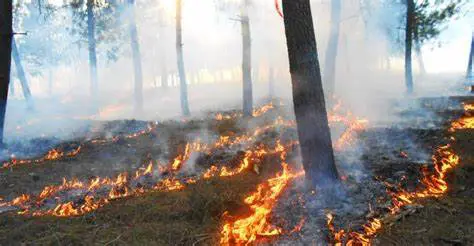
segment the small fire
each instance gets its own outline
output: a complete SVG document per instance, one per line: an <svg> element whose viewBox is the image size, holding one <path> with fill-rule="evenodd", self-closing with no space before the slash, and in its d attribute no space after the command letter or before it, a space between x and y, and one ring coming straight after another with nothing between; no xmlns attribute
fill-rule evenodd
<svg viewBox="0 0 474 246"><path fill-rule="evenodd" d="M1 167L5 169L13 167L18 165L33 164L44 163L42 162L57 160L64 158L73 157L79 154L84 146L87 142L68 152L65 152L55 148L48 151L43 157L36 159L25 159L19 160L13 157L12 157L10 161L4 162ZM146 129L130 134L122 136L127 139L135 138L149 133L156 128L157 125L154 123L148 125L147 129ZM89 141L90 143L95 144L104 144L110 142L117 142L120 138L118 135L110 139L94 139Z"/></svg>
<svg viewBox="0 0 474 246"><path fill-rule="evenodd" d="M281 146L280 158L283 171L279 173L273 178L268 179L263 183L258 185L256 192L245 198L244 202L249 205L252 212L251 215L243 218L232 218L224 224L221 233L220 244L226 245L241 244L250 244L254 242L259 238L267 238L277 236L283 233L282 229L274 226L268 221L273 208L278 201L278 197L280 196L291 181L295 178L303 175L303 172L295 173L289 170L288 164L286 162L287 150ZM228 215L227 211L224 215Z"/></svg>
<svg viewBox="0 0 474 246"><path fill-rule="evenodd" d="M258 117L264 114L268 111L274 108L273 103L271 102L267 104L253 110L253 115L254 117Z"/></svg>
<svg viewBox="0 0 474 246"><path fill-rule="evenodd" d="M459 165L460 158L454 151L451 144L447 144L437 148L432 158L434 169L431 173L426 167L422 169L423 176L421 180L422 188L412 192L407 191L402 188L386 183L387 187L387 192L392 196L392 204L388 209L393 214L398 213L404 206L415 203L416 199L439 197L443 195L448 191L447 174L454 168ZM345 245L370 245L370 240L382 227L382 221L376 218L372 218L363 227L365 232L361 233L355 232L345 233L344 230L336 231L332 223L332 216L327 218L329 231L334 239L334 243L340 245L345 241ZM472 104L463 104L467 115L453 122L449 131L453 132L459 129L474 128L473 122L469 115L469 111L473 108ZM455 137L450 137L451 141L455 141Z"/></svg>

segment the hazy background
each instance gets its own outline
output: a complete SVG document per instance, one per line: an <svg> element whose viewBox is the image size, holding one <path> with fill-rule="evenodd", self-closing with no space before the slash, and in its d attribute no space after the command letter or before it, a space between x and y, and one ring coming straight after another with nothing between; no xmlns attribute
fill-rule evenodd
<svg viewBox="0 0 474 246"><path fill-rule="evenodd" d="M70 138L78 134L94 120L128 119L159 120L180 116L179 92L176 63L175 38L175 0L137 0L136 12L143 69L145 113L136 116L133 112L133 69L128 32L124 29L125 37L115 60L109 60L101 52L107 49L107 44L101 44L97 47L100 100L100 114L92 114L90 110L90 89L87 44L78 45L77 39L69 34L73 23L69 11L62 10L58 19L51 22L29 24L22 20L33 14L24 9L15 11L15 32L27 31L27 36L16 36L36 107L34 112L28 111L12 63L12 70L15 93L10 93L7 111L5 136L7 141L40 137ZM387 117L387 99L404 97L403 62L402 52L395 52L380 29L380 22L397 28L397 20L392 13L400 9L375 8L370 16L363 16L360 0L343 0L341 31L338 48L336 86L337 93L355 113L373 120ZM193 115L198 115L206 110L237 108L241 106L241 34L238 20L239 10L232 1L200 0L184 0L183 18L184 56L189 86L190 109ZM465 15L451 22L436 43L425 45L422 49L428 75L419 77L416 56L413 57L416 96L435 96L466 93L462 79L466 70L473 26L472 4L467 4ZM283 20L277 13L273 0L253 0L250 9L250 20L252 39L253 85L255 101L268 95L269 68L274 68L275 74L276 96L291 99L291 87L284 31ZM324 68L324 57L330 25L330 0L313 0L312 5L320 62ZM43 58L54 61L46 64L28 62L28 52L46 44L50 44ZM161 76L167 76L170 88L164 91L161 86ZM63 1L56 0L58 6Z"/></svg>

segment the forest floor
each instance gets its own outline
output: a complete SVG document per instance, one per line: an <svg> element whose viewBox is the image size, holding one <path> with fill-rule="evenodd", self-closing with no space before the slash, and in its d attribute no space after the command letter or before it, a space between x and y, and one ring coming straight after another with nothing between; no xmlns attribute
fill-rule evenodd
<svg viewBox="0 0 474 246"><path fill-rule="evenodd" d="M113 200L98 209L79 216L64 217L50 216L35 216L16 214L21 208L10 206L0 216L0 245L181 245L211 245L218 244L226 210L235 217L247 216L251 212L243 199L255 191L257 186L281 170L278 154L269 154L258 160L258 165L247 167L245 171L226 177L199 178L180 190L155 190ZM439 146L446 144L448 136L453 135L456 139L453 149L460 158L460 165L448 175L449 191L445 196L421 200L415 210L400 217L389 226L384 226L373 239L373 243L379 245L474 245L474 239L474 156L474 129L464 129L451 133L447 131L451 121L463 115L461 103L474 103L473 97L421 99L416 108L406 108L398 113L403 120L395 125L387 126L368 127L358 132L358 141L351 147L351 151L336 151L336 158L348 183L355 182L372 184L376 178L398 183L408 178L408 186L417 184L420 177L420 166L429 165L433 151ZM49 185L61 185L63 178L89 181L97 177L114 177L123 172L133 173L149 163L172 163L174 158L185 152L186 143L200 141L211 143L223 136L237 137L272 122L279 116L291 119L286 111L277 107L251 120L238 117L216 119L215 112L201 119L161 122L137 136L127 137L132 131L147 129L147 123L136 121L119 121L107 122L92 139L82 138L60 144L57 149L64 152L72 151L81 145L80 152L71 156L29 164L14 165L0 170L0 196L7 202L23 194L37 194ZM190 156L179 178L196 177L215 164L232 168L238 167L248 150L264 143L272 147L277 140L287 144L296 138L294 127L279 127L266 131L248 143L236 145L228 149L216 148L209 152ZM280 207L286 207L285 203L291 203L290 213L279 207L270 219L286 230L290 230L298 224L304 205L292 203L292 194L300 194L305 192L292 185L281 197ZM317 240L306 240L305 236L314 232L311 220L307 220L302 229L273 242L284 244L324 244L330 237L327 227L318 225L320 235ZM337 227L353 229L365 221L366 208L358 208L354 205L355 215L347 216L335 214ZM295 146L288 148L288 159L297 160L297 152ZM220 112L224 115L231 115L237 112ZM335 132L339 137L343 129ZM109 141L93 141L97 138ZM110 136L120 136L111 140Z"/></svg>

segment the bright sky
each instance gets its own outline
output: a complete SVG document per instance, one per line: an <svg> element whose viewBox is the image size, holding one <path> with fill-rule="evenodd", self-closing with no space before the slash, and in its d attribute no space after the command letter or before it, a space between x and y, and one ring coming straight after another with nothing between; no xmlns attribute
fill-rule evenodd
<svg viewBox="0 0 474 246"><path fill-rule="evenodd" d="M454 20L442 34L441 33L440 39L442 43L442 47L424 47L423 50L425 63L427 71L432 73L443 72L464 72L466 71L472 36L474 29L474 16L472 12L469 15L458 20Z"/></svg>

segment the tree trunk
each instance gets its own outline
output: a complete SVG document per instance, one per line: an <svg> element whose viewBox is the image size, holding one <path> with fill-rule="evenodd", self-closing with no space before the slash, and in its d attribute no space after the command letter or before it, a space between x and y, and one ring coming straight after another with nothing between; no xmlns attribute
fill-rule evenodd
<svg viewBox="0 0 474 246"><path fill-rule="evenodd" d="M128 0L129 6L130 22L129 23L129 30L131 41L131 46L133 59L134 71L134 80L135 84L134 95L134 107L135 113L139 113L143 112L143 79L141 58L140 47L138 39L137 29L135 15L135 0Z"/></svg>
<svg viewBox="0 0 474 246"><path fill-rule="evenodd" d="M315 36L310 6L310 0L283 0L284 20L292 82L293 100L303 164L305 171L307 180L315 187L331 187L338 183L339 178L337 169L335 164L331 138L326 109Z"/></svg>
<svg viewBox="0 0 474 246"><path fill-rule="evenodd" d="M5 116L7 104L9 86L10 80L11 58L12 36L13 36L12 25L12 0L3 0L0 6L0 49L0 147L4 148L3 147L3 140L4 130Z"/></svg>
<svg viewBox="0 0 474 246"><path fill-rule="evenodd" d="M270 100L274 99L275 95L274 80L275 80L274 75L274 71L273 67L270 66L269 69L269 78L268 76L269 84L269 98Z"/></svg>
<svg viewBox="0 0 474 246"><path fill-rule="evenodd" d="M331 29L325 56L324 72L323 72L325 83L325 87L327 95L332 96L335 92L335 86L336 66L339 38L340 29L341 7L341 0L331 0Z"/></svg>
<svg viewBox="0 0 474 246"><path fill-rule="evenodd" d="M406 6L407 6L406 18L405 47L405 82L408 95L413 93L413 85L412 64L412 46L413 42L414 24L414 12L415 8L414 4L414 0L407 0Z"/></svg>
<svg viewBox="0 0 474 246"><path fill-rule="evenodd" d="M415 48L417 58L418 62L418 64L420 71L420 75L423 76L426 74L426 71L424 63L423 55L421 49L421 45L419 41L416 41Z"/></svg>
<svg viewBox="0 0 474 246"><path fill-rule="evenodd" d="M466 78L469 82L474 83L474 76L472 70L472 66L474 55L474 31L472 37L470 52L466 74ZM474 93L474 84L471 84L471 92Z"/></svg>
<svg viewBox="0 0 474 246"><path fill-rule="evenodd" d="M183 50L182 35L182 0L176 0L176 42L178 70L180 83L180 97L182 113L185 116L189 116L190 114L188 99L187 84L185 69L184 64Z"/></svg>
<svg viewBox="0 0 474 246"><path fill-rule="evenodd" d="M95 18L93 10L94 4L94 0L87 0L87 14L88 46L89 58L90 80L91 86L90 88L94 106L95 107L97 106L98 92L98 83L97 60L96 48L95 29Z"/></svg>
<svg viewBox="0 0 474 246"><path fill-rule="evenodd" d="M27 103L29 109L33 109L34 108L34 104L32 98L31 93L26 76L25 72L20 59L18 48L16 44L14 37L12 40L12 56L16 65L17 75L20 81L22 88L23 94Z"/></svg>
<svg viewBox="0 0 474 246"><path fill-rule="evenodd" d="M253 98L252 83L251 50L251 40L250 23L248 13L248 0L244 0L241 11L241 21L242 43L242 63L243 97L243 112L244 116L252 116L253 108Z"/></svg>

